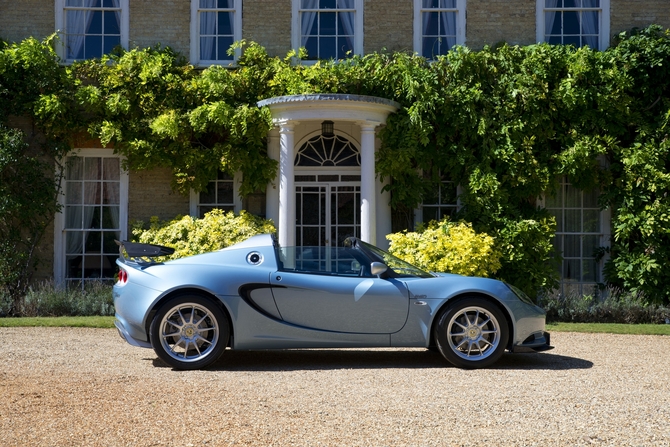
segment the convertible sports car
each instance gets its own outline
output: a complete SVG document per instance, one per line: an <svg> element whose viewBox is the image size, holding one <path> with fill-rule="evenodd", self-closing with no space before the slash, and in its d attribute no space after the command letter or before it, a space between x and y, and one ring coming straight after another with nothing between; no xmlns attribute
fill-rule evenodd
<svg viewBox="0 0 670 447"><path fill-rule="evenodd" d="M199 369L212 364L229 348L237 350L303 348L388 347L423 347L439 351L451 364L463 368L489 367L506 351L542 351L550 349L550 336L545 330L545 312L518 289L500 281L483 278L424 272L378 248L354 238L347 239L342 247L280 247L272 235L259 235L223 250L161 263L152 258L173 253L172 249L155 245L120 242L119 277L113 291L116 314L116 326L121 336L132 345L154 349L160 359L176 369Z"/></svg>

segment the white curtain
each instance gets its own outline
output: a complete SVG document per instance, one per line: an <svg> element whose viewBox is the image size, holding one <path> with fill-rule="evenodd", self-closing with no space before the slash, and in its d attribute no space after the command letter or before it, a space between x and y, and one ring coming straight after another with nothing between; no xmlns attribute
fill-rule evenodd
<svg viewBox="0 0 670 447"><path fill-rule="evenodd" d="M100 202L99 182L86 181L76 185L82 189L77 196L81 202L69 204L66 208L66 227L67 231L66 252L69 258L82 254L86 240L87 232L82 230L90 229L96 208L100 208L95 206L89 206ZM84 163L84 158L76 157L71 159L68 168L68 176L67 180L79 180L97 178L98 172L98 163Z"/></svg>
<svg viewBox="0 0 670 447"><path fill-rule="evenodd" d="M82 59L86 54L79 54L84 48L85 36L90 30L91 23L93 19L93 15L94 11L89 9L65 9L66 21L66 59ZM83 0L83 8L92 8L98 0ZM120 0L112 0L112 8L120 8ZM117 23L120 28L120 11L116 11L115 14Z"/></svg>
<svg viewBox="0 0 670 447"><path fill-rule="evenodd" d="M319 4L319 0L302 0L302 8L310 10L311 11L301 11L301 46L305 47L315 24L318 12L317 11ZM319 55L310 55L309 54L310 58L315 58Z"/></svg>
<svg viewBox="0 0 670 447"><path fill-rule="evenodd" d="M119 219L120 209L120 160L117 158L103 158L103 179L106 180L104 187L103 204L105 204L105 209L109 212L111 219L110 227L104 229L120 229L120 223Z"/></svg>
<svg viewBox="0 0 670 447"><path fill-rule="evenodd" d="M430 50L430 54L425 54L427 49L423 48L424 52L423 56L432 59L441 54L446 54L449 49L456 44L456 18L457 12L434 9L432 10L424 11L422 19L423 26L422 35L422 42L425 42L430 27L433 26L437 28L437 36L440 40L439 46L435 49L434 45ZM433 16L438 13L438 23L433 23Z"/></svg>
<svg viewBox="0 0 670 447"><path fill-rule="evenodd" d="M347 37L346 37L349 48L353 51L355 50L354 44L355 30L355 12L339 12L338 15L343 27Z"/></svg>
<svg viewBox="0 0 670 447"><path fill-rule="evenodd" d="M456 37L457 33L456 26L456 17L457 13L453 12L448 12L444 11L440 13L442 20L442 29L439 35L442 37L443 41L440 47L440 54L446 54L448 50L456 44Z"/></svg>
<svg viewBox="0 0 670 447"><path fill-rule="evenodd" d="M545 28L544 32L545 36L545 41L548 42L549 40L548 38L551 33L556 15L556 11L545 11ZM545 8L556 8L558 5L558 0L545 0ZM562 29L561 32L562 35Z"/></svg>
<svg viewBox="0 0 670 447"><path fill-rule="evenodd" d="M217 12L200 12L200 35L201 33L200 41L201 49L200 58L203 60L215 60L217 55L212 55L216 38L215 36L217 32Z"/></svg>
<svg viewBox="0 0 670 447"><path fill-rule="evenodd" d="M598 49L598 19L599 15L598 11L581 11L582 27L582 34L586 35L582 44L586 44L593 49Z"/></svg>
<svg viewBox="0 0 670 447"><path fill-rule="evenodd" d="M76 189L68 192L66 211L66 254L68 262L78 258L85 254L86 241L91 230L118 230L120 225L119 219L120 211L120 167L119 160L115 158L81 157L72 157L69 162L66 181ZM91 229L96 212L99 213L98 217L103 224L101 228ZM102 256L101 247L96 247L92 252L96 255ZM109 221L103 218L109 215ZM100 257L102 266L104 260ZM99 170L102 163L102 172Z"/></svg>

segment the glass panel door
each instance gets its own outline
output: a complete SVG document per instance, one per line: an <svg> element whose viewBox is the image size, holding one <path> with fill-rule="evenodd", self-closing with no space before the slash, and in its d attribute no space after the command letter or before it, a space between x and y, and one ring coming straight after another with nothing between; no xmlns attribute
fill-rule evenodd
<svg viewBox="0 0 670 447"><path fill-rule="evenodd" d="M360 183L359 176L355 176L358 181L348 182L341 182L339 175L318 176L322 181L325 177L336 181L327 183L317 182L317 176L309 176L304 175L296 177L296 246L328 246L341 247L345 238L352 236L360 237ZM311 179L315 182L305 181Z"/></svg>

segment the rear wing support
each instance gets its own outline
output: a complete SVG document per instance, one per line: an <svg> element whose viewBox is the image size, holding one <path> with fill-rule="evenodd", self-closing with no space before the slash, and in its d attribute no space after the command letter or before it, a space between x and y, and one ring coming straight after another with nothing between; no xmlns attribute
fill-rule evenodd
<svg viewBox="0 0 670 447"><path fill-rule="evenodd" d="M158 245L137 243L126 241L122 241L114 240L119 247L120 259L125 262L128 261L143 265L151 265L161 263L153 259L154 257L167 256L173 254L175 250L172 248Z"/></svg>

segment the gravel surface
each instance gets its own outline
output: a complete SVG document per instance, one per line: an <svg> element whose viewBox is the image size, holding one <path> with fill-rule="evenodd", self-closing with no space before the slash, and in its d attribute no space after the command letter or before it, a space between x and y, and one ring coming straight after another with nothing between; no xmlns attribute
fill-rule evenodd
<svg viewBox="0 0 670 447"><path fill-rule="evenodd" d="M493 369L466 371L451 367L437 354L421 349L312 350L228 352L210 370L182 372L164 366L151 350L132 347L119 338L115 330L66 328L0 328L4 357L0 370L0 446L223 446L234 445L281 446L397 446L478 446L483 445L588 446L593 445L670 446L670 337L552 333L555 350L539 354L506 354Z"/></svg>

